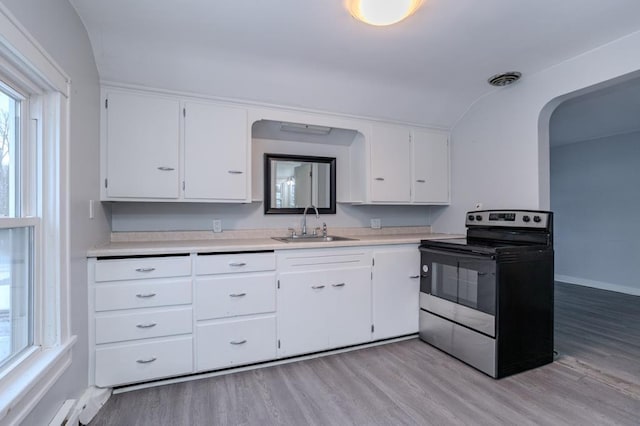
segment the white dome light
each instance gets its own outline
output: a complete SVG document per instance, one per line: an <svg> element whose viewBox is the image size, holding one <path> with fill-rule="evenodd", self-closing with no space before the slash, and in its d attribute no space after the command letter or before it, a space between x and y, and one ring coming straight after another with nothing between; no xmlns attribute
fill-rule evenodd
<svg viewBox="0 0 640 426"><path fill-rule="evenodd" d="M346 0L347 7L352 15L357 19L371 25L380 26L387 26L401 21L415 12L421 4L423 0Z"/></svg>

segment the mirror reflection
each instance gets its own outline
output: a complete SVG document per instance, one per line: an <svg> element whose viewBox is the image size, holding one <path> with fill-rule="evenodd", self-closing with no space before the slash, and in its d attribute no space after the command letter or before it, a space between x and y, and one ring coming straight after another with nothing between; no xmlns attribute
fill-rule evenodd
<svg viewBox="0 0 640 426"><path fill-rule="evenodd" d="M265 213L301 213L306 206L316 206L321 214L335 213L335 158L325 157L300 156L280 154L265 154Z"/></svg>

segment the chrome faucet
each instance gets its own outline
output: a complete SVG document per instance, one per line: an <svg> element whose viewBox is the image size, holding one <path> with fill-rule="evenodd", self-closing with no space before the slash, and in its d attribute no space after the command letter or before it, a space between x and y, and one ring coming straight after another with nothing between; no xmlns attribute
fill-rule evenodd
<svg viewBox="0 0 640 426"><path fill-rule="evenodd" d="M311 205L306 207L305 208L303 212L303 219L302 223L301 236L304 236L303 237L307 235L307 228L306 217L308 209L311 208L315 210L315 213L316 219L319 219L319 215L318 210L315 206Z"/></svg>

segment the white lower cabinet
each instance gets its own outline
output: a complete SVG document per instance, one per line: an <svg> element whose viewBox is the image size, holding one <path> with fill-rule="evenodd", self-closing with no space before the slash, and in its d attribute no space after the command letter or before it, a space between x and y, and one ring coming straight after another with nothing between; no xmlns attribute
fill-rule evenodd
<svg viewBox="0 0 640 426"><path fill-rule="evenodd" d="M90 298L90 332L92 384L102 387L118 386L250 364L355 345L377 340L418 333L419 253L416 243L407 245L281 250L276 252L175 255L89 260Z"/></svg>
<svg viewBox="0 0 640 426"><path fill-rule="evenodd" d="M196 328L196 371L205 371L268 360L276 358L276 318L274 314L263 317L246 319L242 318L237 318L219 321L199 323Z"/></svg>
<svg viewBox="0 0 640 426"><path fill-rule="evenodd" d="M277 300L278 308L278 335L279 343L278 356L283 357L319 351L366 342L371 339L371 252L367 250L355 251L321 249L319 250L295 250L280 254L278 259L279 271L278 277L279 283Z"/></svg>
<svg viewBox="0 0 640 426"><path fill-rule="evenodd" d="M377 340L417 333L419 326L420 254L417 245L406 245L386 248L382 247L374 251L374 256L372 280L373 299L373 339Z"/></svg>
<svg viewBox="0 0 640 426"><path fill-rule="evenodd" d="M130 343L98 346L95 351L95 385L101 387L108 387L191 373L193 366L193 344L191 335L158 339L137 341Z"/></svg>
<svg viewBox="0 0 640 426"><path fill-rule="evenodd" d="M276 260L274 252L264 253L212 254L196 256L195 303L196 335L196 371L206 371L269 360L276 358Z"/></svg>

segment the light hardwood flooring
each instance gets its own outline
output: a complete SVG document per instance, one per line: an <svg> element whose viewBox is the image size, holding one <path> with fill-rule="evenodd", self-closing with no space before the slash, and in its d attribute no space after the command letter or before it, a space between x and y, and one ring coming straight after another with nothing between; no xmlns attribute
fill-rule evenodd
<svg viewBox="0 0 640 426"><path fill-rule="evenodd" d="M560 356L552 364L500 380L494 380L438 350L416 339L288 364L114 395L92 422L91 426L114 425L402 425L640 425L640 298L604 291L556 283L555 347Z"/></svg>

